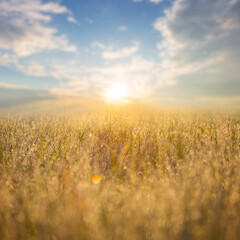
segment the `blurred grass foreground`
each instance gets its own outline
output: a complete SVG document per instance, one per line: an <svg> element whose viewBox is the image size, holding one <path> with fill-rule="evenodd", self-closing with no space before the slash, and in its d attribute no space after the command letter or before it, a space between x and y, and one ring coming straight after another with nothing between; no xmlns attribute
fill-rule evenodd
<svg viewBox="0 0 240 240"><path fill-rule="evenodd" d="M117 240L186 240L190 239L233 240L240 240L240 112L203 111L189 110L159 110L136 106L100 107L75 106L56 107L50 106L46 111L35 106L20 110L1 111L0 122L0 239L43 239L56 239L67 240L71 239L94 240L112 239ZM92 184L92 176L99 176L98 184Z"/></svg>

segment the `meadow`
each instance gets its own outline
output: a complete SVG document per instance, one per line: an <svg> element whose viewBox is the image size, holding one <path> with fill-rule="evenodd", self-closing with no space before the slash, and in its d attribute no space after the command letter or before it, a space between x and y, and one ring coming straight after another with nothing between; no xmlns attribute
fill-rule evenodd
<svg viewBox="0 0 240 240"><path fill-rule="evenodd" d="M64 108L51 108L44 110L35 107L19 111L2 111L0 118L0 240L20 239L103 240L188 240L192 239L201 240L239 240L240 234L240 111L172 109L157 109L136 105L109 107L83 108L70 105ZM101 183L92 185L91 178L95 175L101 176Z"/></svg>

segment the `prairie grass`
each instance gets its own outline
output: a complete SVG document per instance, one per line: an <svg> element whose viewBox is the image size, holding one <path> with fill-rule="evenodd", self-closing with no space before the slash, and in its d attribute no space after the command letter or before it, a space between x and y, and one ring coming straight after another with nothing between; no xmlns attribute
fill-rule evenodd
<svg viewBox="0 0 240 240"><path fill-rule="evenodd" d="M152 239L161 240L215 239L238 240L240 235L240 114L235 112L180 110L159 110L133 106L101 108L95 111L68 107L63 110L49 111L26 110L19 113L3 113L0 118L0 239L45 239L120 240L148 240ZM99 175L102 179L100 184L95 185L90 182L93 175Z"/></svg>

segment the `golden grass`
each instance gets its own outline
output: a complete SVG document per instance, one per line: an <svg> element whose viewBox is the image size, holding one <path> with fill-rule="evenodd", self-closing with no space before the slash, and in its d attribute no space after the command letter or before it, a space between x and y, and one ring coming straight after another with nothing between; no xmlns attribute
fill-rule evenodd
<svg viewBox="0 0 240 240"><path fill-rule="evenodd" d="M162 240L215 239L238 240L240 235L240 113L211 112L180 110L156 110L132 106L132 107L107 108L95 111L82 111L75 107L53 113L49 110L38 114L37 111L24 111L19 114L3 114L0 119L0 239L83 239L96 240L109 239L120 240L151 239ZM91 182L94 175L101 176L101 182L96 185Z"/></svg>

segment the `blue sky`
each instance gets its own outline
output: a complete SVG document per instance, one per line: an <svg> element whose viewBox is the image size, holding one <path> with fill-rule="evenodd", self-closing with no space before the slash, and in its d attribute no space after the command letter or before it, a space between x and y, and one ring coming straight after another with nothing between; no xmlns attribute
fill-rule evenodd
<svg viewBox="0 0 240 240"><path fill-rule="evenodd" d="M156 103L229 104L240 104L240 0L92 0L65 0L61 1L47 0L0 0L0 105L7 105L16 102L25 102L35 100L65 96L70 97L75 96L104 99L104 95L113 84L122 83L127 89L129 98Z"/></svg>

